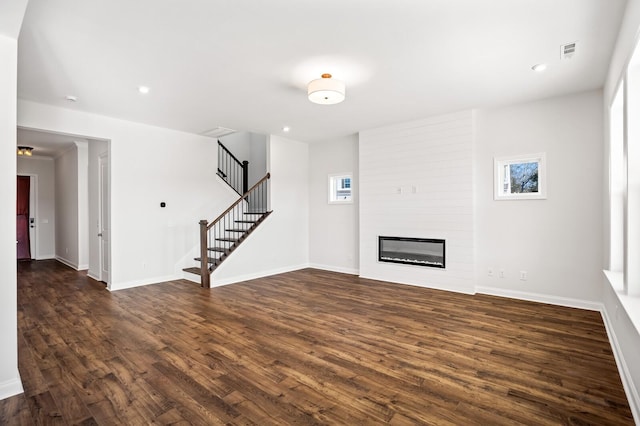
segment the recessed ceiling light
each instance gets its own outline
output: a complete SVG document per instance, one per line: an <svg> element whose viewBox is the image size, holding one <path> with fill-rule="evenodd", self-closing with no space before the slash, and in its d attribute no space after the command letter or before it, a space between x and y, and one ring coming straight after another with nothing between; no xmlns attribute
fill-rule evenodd
<svg viewBox="0 0 640 426"><path fill-rule="evenodd" d="M283 132L288 132L290 131L290 127L288 126L284 126L282 129Z"/></svg>
<svg viewBox="0 0 640 426"><path fill-rule="evenodd" d="M146 94L150 92L150 88L146 86L139 86L138 89L139 92L143 94Z"/></svg>
<svg viewBox="0 0 640 426"><path fill-rule="evenodd" d="M77 101L77 97L72 95L69 95L65 97L65 99L71 102L75 102Z"/></svg>
<svg viewBox="0 0 640 426"><path fill-rule="evenodd" d="M543 63L539 64L537 64L532 67L532 71L533 70L537 72L542 72L546 70L547 69L547 65Z"/></svg>

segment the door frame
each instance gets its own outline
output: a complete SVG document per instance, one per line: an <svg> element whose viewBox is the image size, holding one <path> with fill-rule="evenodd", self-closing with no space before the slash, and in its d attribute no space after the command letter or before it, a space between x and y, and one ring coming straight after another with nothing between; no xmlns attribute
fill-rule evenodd
<svg viewBox="0 0 640 426"><path fill-rule="evenodd" d="M107 241L106 253L104 253L105 248L103 242L104 224L105 218L103 214L106 210L107 214L106 223L110 223L110 203L111 199L110 192L110 167L109 156L108 151L98 155L98 187L99 191L98 200L98 221L99 243L99 267L98 276L99 280L106 283L109 288L111 280L111 250L110 235L106 235ZM102 169L106 164L106 182L103 176ZM108 268L104 268L104 263L105 255L108 260ZM108 204L105 208L103 205L105 199ZM110 234L110 225L106 231ZM104 195L106 190L106 198Z"/></svg>

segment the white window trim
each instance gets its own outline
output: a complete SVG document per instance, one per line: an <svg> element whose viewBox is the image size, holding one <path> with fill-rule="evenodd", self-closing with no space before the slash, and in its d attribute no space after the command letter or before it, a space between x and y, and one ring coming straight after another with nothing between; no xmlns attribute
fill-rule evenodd
<svg viewBox="0 0 640 426"><path fill-rule="evenodd" d="M494 201L508 200L547 199L546 169L546 153L539 153L535 154L523 155L504 157L494 157ZM505 175L504 173L505 167L511 164L526 163L529 162L538 162L538 192L532 193L505 193L503 188Z"/></svg>
<svg viewBox="0 0 640 426"><path fill-rule="evenodd" d="M346 172L344 173L336 173L328 175L328 204L352 204L354 196L354 187L353 172ZM350 190L351 194L349 200L337 199L335 195L334 181L341 178L346 178L350 178L351 184Z"/></svg>

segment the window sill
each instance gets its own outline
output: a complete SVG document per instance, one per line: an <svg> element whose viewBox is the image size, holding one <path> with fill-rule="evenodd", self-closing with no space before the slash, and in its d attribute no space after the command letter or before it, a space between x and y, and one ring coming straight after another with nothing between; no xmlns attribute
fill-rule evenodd
<svg viewBox="0 0 640 426"><path fill-rule="evenodd" d="M614 290L621 305L634 326L639 334L640 332L640 297L636 296L630 296L624 293L624 277L622 272L615 272L604 270L604 274L607 280ZM618 312L612 313L612 314L617 316Z"/></svg>

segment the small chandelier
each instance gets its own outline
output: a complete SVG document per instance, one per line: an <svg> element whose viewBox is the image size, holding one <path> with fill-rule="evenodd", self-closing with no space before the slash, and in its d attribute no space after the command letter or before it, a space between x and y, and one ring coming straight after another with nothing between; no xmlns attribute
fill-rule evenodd
<svg viewBox="0 0 640 426"><path fill-rule="evenodd" d="M18 146L17 149L17 155L22 156L32 156L33 147L23 146Z"/></svg>
<svg viewBox="0 0 640 426"><path fill-rule="evenodd" d="M324 105L337 104L345 100L345 86L344 82L337 80L331 78L331 74L326 73L321 76L322 78L311 81L308 85L308 97L311 102Z"/></svg>

